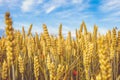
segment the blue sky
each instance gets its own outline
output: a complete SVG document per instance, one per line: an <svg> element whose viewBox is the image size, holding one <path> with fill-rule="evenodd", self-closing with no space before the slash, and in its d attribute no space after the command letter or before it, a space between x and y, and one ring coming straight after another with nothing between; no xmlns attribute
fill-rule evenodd
<svg viewBox="0 0 120 80"><path fill-rule="evenodd" d="M75 30L75 29L79 29L79 27L82 21L84 20L87 26L89 32L93 30L94 23L95 24L99 27L99 32L104 33L109 29L111 29L115 26L117 26L120 30L120 0L0 0L0 29L4 29L5 28L4 19L4 14L6 11L10 11L11 15L12 18L14 22L13 27L20 30L22 29L22 26L24 26L26 31L28 30L30 24L33 24L33 27L32 32L36 32L40 33L43 31L42 28L42 24L44 23L46 24L48 28L50 33L53 34L53 33L56 34L58 33L58 28L61 22L63 25L63 34L65 34L66 35L68 31L70 31L72 32L72 36L74 36Z"/></svg>

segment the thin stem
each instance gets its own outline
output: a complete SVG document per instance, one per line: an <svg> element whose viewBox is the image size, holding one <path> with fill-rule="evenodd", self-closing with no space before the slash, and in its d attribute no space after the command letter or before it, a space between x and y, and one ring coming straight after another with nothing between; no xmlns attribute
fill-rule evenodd
<svg viewBox="0 0 120 80"><path fill-rule="evenodd" d="M14 65L12 63L12 74L13 80L15 80L15 74Z"/></svg>
<svg viewBox="0 0 120 80"><path fill-rule="evenodd" d="M22 80L24 80L24 75L22 73Z"/></svg>

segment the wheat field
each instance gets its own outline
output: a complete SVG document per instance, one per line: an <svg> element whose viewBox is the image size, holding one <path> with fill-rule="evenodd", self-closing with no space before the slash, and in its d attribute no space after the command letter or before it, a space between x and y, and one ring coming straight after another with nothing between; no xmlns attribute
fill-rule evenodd
<svg viewBox="0 0 120 80"><path fill-rule="evenodd" d="M46 24L42 24L43 32L39 36L36 32L34 36L32 32L31 33L32 27L32 23L30 26L27 33L25 32L24 27L22 27L22 31L16 30L13 28L12 24L13 22L9 12L6 12L5 17L5 25L6 23L5 32L5 36L2 36L0 40L0 80L120 80L120 31L115 28L114 28L105 33L107 34L102 35L98 32L98 28L95 24L93 31L94 32L88 32L87 29L85 22L82 22L79 29L76 29L76 36L74 39L71 35L71 32L68 32L68 34L66 38L62 35L62 24L60 24L57 36L50 35L47 28Z"/></svg>

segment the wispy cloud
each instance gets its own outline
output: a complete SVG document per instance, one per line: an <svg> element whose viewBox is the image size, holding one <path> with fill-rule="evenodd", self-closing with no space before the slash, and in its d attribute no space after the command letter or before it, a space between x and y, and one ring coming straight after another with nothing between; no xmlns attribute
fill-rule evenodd
<svg viewBox="0 0 120 80"><path fill-rule="evenodd" d="M84 12L83 11L87 9L89 6L90 8L89 0L86 0L86 2L82 0L73 0L70 2L65 4L64 9L56 12L55 13L56 16L61 16L59 17L65 19L66 18L70 18L74 16L74 17L78 18L78 16L82 17L82 18L86 16L86 17L91 15L90 11L89 14L84 14ZM68 7L68 5L69 5L69 6ZM71 6L72 6L72 7L71 8ZM66 7L67 7L67 8L66 9ZM69 7L70 7L70 8L69 9Z"/></svg>
<svg viewBox="0 0 120 80"><path fill-rule="evenodd" d="M77 9L80 10L85 9L85 7L88 7L88 4L85 4L89 2L89 0L84 1L82 0L72 0L68 2L68 0L56 0L58 1L54 0L52 0L44 4L43 8L44 10L47 14L57 9L58 8L62 7L63 8L69 7L72 6L74 7L70 9L76 8L77 11ZM83 8L83 6L84 6L84 7Z"/></svg>
<svg viewBox="0 0 120 80"><path fill-rule="evenodd" d="M109 16L120 16L120 11L116 11L118 12L114 12Z"/></svg>
<svg viewBox="0 0 120 80"><path fill-rule="evenodd" d="M66 0L52 0L50 1L46 2L48 3L44 3L43 8L44 10L47 14L55 10L55 9L60 7L66 3Z"/></svg>
<svg viewBox="0 0 120 80"><path fill-rule="evenodd" d="M65 10L58 12L55 13L56 16L60 16L60 19L64 19L63 20L67 19L69 23L70 18L71 19L76 19L77 21L74 22L79 22L78 20L85 20L87 18L94 18L93 14L90 12L84 12L83 10L87 8L85 7L80 7L83 9L79 10L75 10L78 8L73 9ZM73 22L75 21L71 21ZM79 17L80 17L80 18L79 19Z"/></svg>
<svg viewBox="0 0 120 80"><path fill-rule="evenodd" d="M19 6L18 2L20 1L18 0L0 0L0 6L5 6L3 7L11 8L18 7Z"/></svg>
<svg viewBox="0 0 120 80"><path fill-rule="evenodd" d="M112 22L110 23L115 22L120 22L120 19L117 17L106 17L102 19L99 21L104 22Z"/></svg>
<svg viewBox="0 0 120 80"><path fill-rule="evenodd" d="M46 9L46 12L47 14L53 11L56 7L57 6L52 5L54 6L50 6L50 7Z"/></svg>
<svg viewBox="0 0 120 80"><path fill-rule="evenodd" d="M101 8L101 10L106 12L107 11L116 11L120 10L120 0L102 0L101 3L100 10Z"/></svg>
<svg viewBox="0 0 120 80"><path fill-rule="evenodd" d="M120 0L101 0L101 4L99 6L99 10L102 11L100 12L104 14L103 17L104 15L103 19L99 20L102 22L110 22L110 21L115 23L120 21L119 17L120 19Z"/></svg>

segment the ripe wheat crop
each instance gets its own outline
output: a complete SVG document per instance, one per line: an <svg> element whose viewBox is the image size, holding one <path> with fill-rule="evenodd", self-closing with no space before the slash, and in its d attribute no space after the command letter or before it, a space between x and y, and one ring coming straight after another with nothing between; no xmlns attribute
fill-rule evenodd
<svg viewBox="0 0 120 80"><path fill-rule="evenodd" d="M34 36L32 32L31 32L33 25L31 24L27 34L25 30L24 31L24 27L22 27L22 31L16 30L13 28L12 24L13 22L9 12L6 12L5 17L5 25L6 23L5 32L5 36L2 36L0 40L0 80L120 80L120 30L113 28L113 30L108 30L108 32L105 32L107 33L102 35L98 32L98 28L95 24L93 31L94 32L88 32L85 22L84 22L80 25L80 29L76 29L76 36L74 39L71 35L71 32L68 32L68 36L65 38L62 33L62 24L60 24L58 32L58 36L51 35L48 30L46 24L42 24L43 31L40 35L36 32Z"/></svg>

